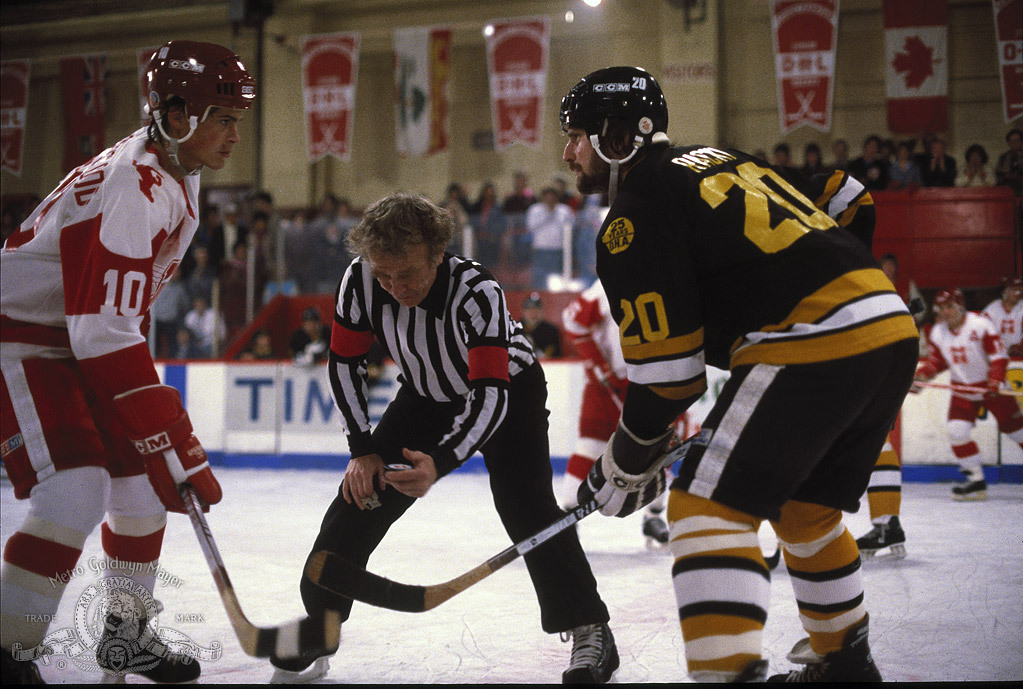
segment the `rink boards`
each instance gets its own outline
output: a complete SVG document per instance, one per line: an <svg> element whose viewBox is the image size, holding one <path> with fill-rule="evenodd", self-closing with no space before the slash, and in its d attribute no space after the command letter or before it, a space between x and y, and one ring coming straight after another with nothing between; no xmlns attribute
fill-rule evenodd
<svg viewBox="0 0 1023 689"><path fill-rule="evenodd" d="M199 362L157 364L162 380L180 390L198 436L216 465L297 468L342 468L349 458L349 450L340 423L340 416L331 397L325 367L297 367L288 362L258 363ZM959 478L944 430L949 394L947 390L931 388L907 397L900 420L900 435L905 481L945 481ZM551 453L555 471L562 471L577 439L577 422L585 375L582 363L577 361L544 362L543 366L547 379ZM994 418L983 413L972 435L981 449L990 481L1023 482L1023 451L998 432ZM397 367L388 364L380 381L370 390L370 417L375 423L397 390ZM728 374L713 368L709 370L709 390L689 412L696 421L702 421L712 406ZM1023 389L1023 359L1011 362L1008 380L1017 389ZM478 456L467 463L465 470L483 470L482 462ZM934 382L949 383L947 372L937 377Z"/></svg>

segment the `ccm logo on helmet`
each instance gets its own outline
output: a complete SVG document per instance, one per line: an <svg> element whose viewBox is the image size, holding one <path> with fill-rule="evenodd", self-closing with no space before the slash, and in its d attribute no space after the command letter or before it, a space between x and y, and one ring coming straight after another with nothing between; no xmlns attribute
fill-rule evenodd
<svg viewBox="0 0 1023 689"><path fill-rule="evenodd" d="M205 71L205 66L199 63L189 60L181 60L173 59L168 61L167 66L174 69L179 69L201 74Z"/></svg>
<svg viewBox="0 0 1023 689"><path fill-rule="evenodd" d="M628 83L598 83L593 86L593 92L627 92L631 89L631 85Z"/></svg>

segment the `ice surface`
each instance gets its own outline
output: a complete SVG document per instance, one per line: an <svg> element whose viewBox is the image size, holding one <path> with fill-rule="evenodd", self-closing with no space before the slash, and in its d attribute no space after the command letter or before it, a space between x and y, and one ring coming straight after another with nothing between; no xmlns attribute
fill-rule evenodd
<svg viewBox="0 0 1023 689"><path fill-rule="evenodd" d="M908 484L903 487L902 522L908 536L906 560L865 562L866 604L871 615L871 644L878 667L888 681L1023 681L1023 485L991 485L986 503L953 502L948 484ZM430 612L406 614L356 604L326 681L337 683L558 683L568 660L569 645L541 631L535 597L521 558ZM207 516L245 613L257 625L275 625L303 614L297 586L303 561L340 480L340 472L221 469L217 471L226 497ZM645 550L638 514L621 521L596 514L579 524L580 536L609 609L622 663L616 682L689 682L670 579L670 555ZM434 585L475 567L510 544L493 507L485 474L456 472L442 480L396 524L369 562L371 571L405 583ZM165 606L158 623L183 633L202 646L221 641L223 657L203 663L202 683L266 683L273 671L267 661L248 657L239 648L187 516L170 515L161 566L180 581L158 586L155 595ZM802 635L784 564L773 573L772 600L763 644L773 673L791 669L784 655ZM87 542L81 561L85 573L72 579L51 630L70 626L78 596L98 579L87 563L102 556L98 530ZM0 534L4 542L22 524L28 502L15 500L9 484L0 487ZM96 682L99 678L56 656L41 670L45 680L55 683ZM845 520L855 537L870 529L865 500L861 511ZM776 541L765 525L761 544L765 552L773 552Z"/></svg>

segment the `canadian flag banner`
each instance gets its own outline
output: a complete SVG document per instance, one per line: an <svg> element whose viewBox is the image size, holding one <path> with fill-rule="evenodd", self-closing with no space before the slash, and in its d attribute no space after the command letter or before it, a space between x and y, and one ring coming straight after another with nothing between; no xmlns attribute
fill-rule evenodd
<svg viewBox="0 0 1023 689"><path fill-rule="evenodd" d="M396 148L403 157L427 155L446 150L448 141L447 118L449 107L448 94L452 33L448 27L418 27L395 30L393 40L396 106Z"/></svg>
<svg viewBox="0 0 1023 689"><path fill-rule="evenodd" d="M12 60L0 62L0 169L8 171L20 177L23 157L24 131L25 127L30 73L30 60Z"/></svg>
<svg viewBox="0 0 1023 689"><path fill-rule="evenodd" d="M944 131L947 127L948 62L947 37L947 10L945 0L883 0L883 13L885 33L887 116L888 129L893 132L906 134Z"/></svg>
<svg viewBox="0 0 1023 689"><path fill-rule="evenodd" d="M839 0L772 0L772 23L781 132L787 133L803 125L809 125L823 132L830 131L831 122Z"/></svg>
<svg viewBox="0 0 1023 689"><path fill-rule="evenodd" d="M1023 0L992 0L1004 107L1005 121L1009 122L1023 114Z"/></svg>
<svg viewBox="0 0 1023 689"><path fill-rule="evenodd" d="M303 90L309 160L314 162L327 155L332 155L345 162L350 159L350 140L353 118L360 38L358 33L336 33L302 36L302 51Z"/></svg>
<svg viewBox="0 0 1023 689"><path fill-rule="evenodd" d="M492 119L495 132L494 143L496 150L502 150L518 142L534 147L539 145L541 135L543 106L545 96L549 47L550 23L546 16L526 19L494 21L490 24L486 43L489 73Z"/></svg>
<svg viewBox="0 0 1023 689"><path fill-rule="evenodd" d="M149 123L150 119L148 100L146 73L149 63L160 46L151 46L136 50L136 59L138 72L140 103L140 116L142 124L145 125Z"/></svg>
<svg viewBox="0 0 1023 689"><path fill-rule="evenodd" d="M60 59L60 68L64 117L64 172L68 171L88 161L105 148L105 92L107 76L107 58L104 53Z"/></svg>

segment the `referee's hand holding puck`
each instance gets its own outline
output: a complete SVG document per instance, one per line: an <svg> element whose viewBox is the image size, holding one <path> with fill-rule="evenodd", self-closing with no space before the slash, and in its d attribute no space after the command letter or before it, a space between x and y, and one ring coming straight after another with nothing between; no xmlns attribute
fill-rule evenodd
<svg viewBox="0 0 1023 689"><path fill-rule="evenodd" d="M408 496L418 498L423 497L437 479L437 471L432 457L426 453L405 448L403 454L410 468L398 470L398 465L387 465L384 469L382 480L385 485L391 486Z"/></svg>

